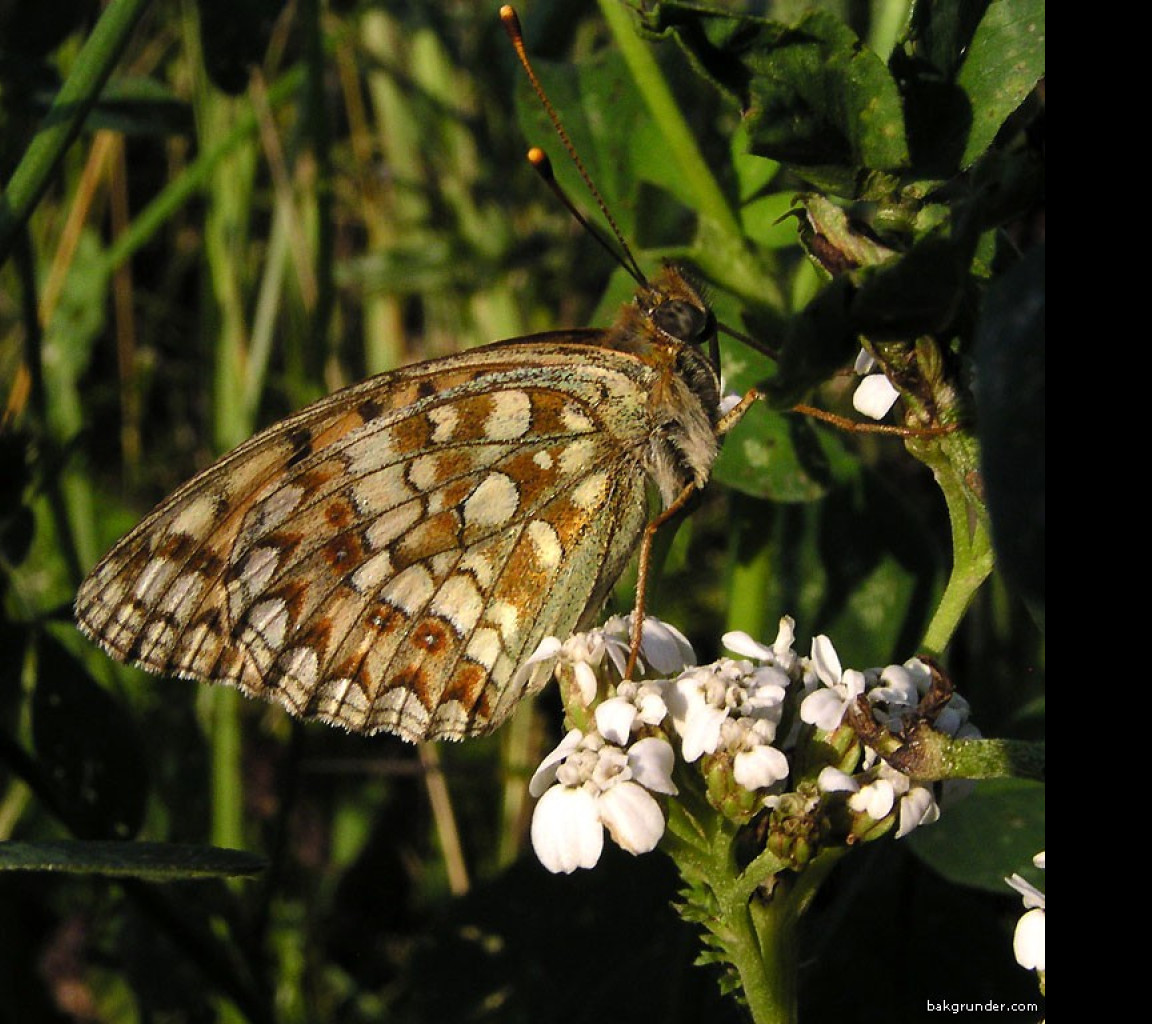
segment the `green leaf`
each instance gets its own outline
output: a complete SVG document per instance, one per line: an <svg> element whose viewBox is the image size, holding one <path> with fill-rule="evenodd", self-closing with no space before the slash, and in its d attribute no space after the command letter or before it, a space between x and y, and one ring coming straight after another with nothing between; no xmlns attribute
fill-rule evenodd
<svg viewBox="0 0 1152 1024"><path fill-rule="evenodd" d="M0 842L0 871L33 871L137 878L152 881L177 881L202 878L244 876L258 873L266 867L265 859L249 852L202 845L100 840L77 841Z"/></svg>
<svg viewBox="0 0 1152 1024"><path fill-rule="evenodd" d="M896 84L882 60L841 20L824 11L809 11L794 25L748 16L706 12L680 4L659 4L647 14L644 25L650 32L671 33L689 54L695 68L741 105L748 131L750 152L792 165L795 171L818 186L849 196L868 194L874 172L899 170L908 164L901 99Z"/></svg>
<svg viewBox="0 0 1152 1024"><path fill-rule="evenodd" d="M947 178L972 165L987 149L1007 118L1017 109L1044 73L1044 0L959 0L951 4L918 2L913 13L907 39L892 55L891 70L903 85L909 142L917 175L926 178Z"/></svg>
<svg viewBox="0 0 1152 1024"><path fill-rule="evenodd" d="M1045 787L1042 783L1013 779L998 779L976 783L973 793L944 806L940 820L929 827L920 828L904 839L918 856L946 878L956 883L1008 894L1003 878L1014 872L1037 877L1030 860L1045 847Z"/></svg>
<svg viewBox="0 0 1152 1024"><path fill-rule="evenodd" d="M956 82L969 98L973 115L972 125L961 161L961 168L969 167L989 146L1006 119L1017 109L1045 73L1045 0L996 0L989 7L973 39Z"/></svg>

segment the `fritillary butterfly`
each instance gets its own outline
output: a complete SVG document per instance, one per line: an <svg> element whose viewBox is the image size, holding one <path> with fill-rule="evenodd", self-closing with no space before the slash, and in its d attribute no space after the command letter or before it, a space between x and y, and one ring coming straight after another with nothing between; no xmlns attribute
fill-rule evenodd
<svg viewBox="0 0 1152 1024"><path fill-rule="evenodd" d="M547 662L519 671L546 636L566 636L589 625L649 529L648 482L654 483L667 515L707 482L722 436L749 402L723 414L718 370L702 344L714 340L716 324L707 306L681 269L666 266L607 329L558 331L520 338L390 372L344 389L259 433L179 488L112 549L82 584L75 603L79 627L114 657L154 672L234 685L248 695L282 703L292 714L366 733L389 731L409 741L470 736L493 730L551 675Z"/></svg>

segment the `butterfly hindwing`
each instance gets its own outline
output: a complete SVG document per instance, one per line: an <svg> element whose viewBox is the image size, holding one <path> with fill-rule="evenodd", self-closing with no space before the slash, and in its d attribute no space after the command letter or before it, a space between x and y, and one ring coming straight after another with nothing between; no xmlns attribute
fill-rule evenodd
<svg viewBox="0 0 1152 1024"><path fill-rule="evenodd" d="M599 605L635 547L646 520L644 451L652 427L646 405L653 371L632 355L590 345L589 331L497 345L374 378L328 398L253 438L180 489L112 550L81 589L76 606L82 626L117 657L155 671L233 684L252 695L279 701L299 716L321 718L364 733L387 729L409 739L462 736L487 731L499 724L525 692L541 686L547 666L522 679L515 671L546 635L566 635Z"/></svg>

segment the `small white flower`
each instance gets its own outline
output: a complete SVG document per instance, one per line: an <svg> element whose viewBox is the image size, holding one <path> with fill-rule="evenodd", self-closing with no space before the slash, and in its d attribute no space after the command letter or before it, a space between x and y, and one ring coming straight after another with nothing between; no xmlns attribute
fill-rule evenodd
<svg viewBox="0 0 1152 1024"><path fill-rule="evenodd" d="M817 785L821 792L831 793L836 792L843 792L856 793L860 788L859 783L856 778L841 770L827 765L821 771L817 779Z"/></svg>
<svg viewBox="0 0 1152 1024"><path fill-rule="evenodd" d="M896 837L900 838L922 825L929 824L939 819L939 807L931 788L915 782L883 761L868 773L872 778L863 782L857 777L848 777L847 781L831 774L825 778L826 768L817 781L825 792L840 790L853 793L848 800L849 808L858 813L863 813L878 821L888 816L897 807L899 816Z"/></svg>
<svg viewBox="0 0 1152 1024"><path fill-rule="evenodd" d="M696 664L695 652L684 635L672 625L652 616L645 616L642 626L637 671L643 673L649 668L659 675L670 676ZM633 615L625 616L615 615L606 620L601 631L610 657L619 677L623 677L630 652Z"/></svg>
<svg viewBox="0 0 1152 1024"><path fill-rule="evenodd" d="M890 410L900 394L882 372L873 372L877 364L873 356L866 349L862 349L855 360L854 371L863 378L853 395L853 406L862 414L877 420L882 419Z"/></svg>
<svg viewBox="0 0 1152 1024"><path fill-rule="evenodd" d="M597 729L610 743L625 744L630 734L632 725L637 716L637 707L631 702L619 696L601 702L596 708L594 714Z"/></svg>
<svg viewBox="0 0 1152 1024"><path fill-rule="evenodd" d="M677 791L671 777L674 754L666 740L656 737L643 738L630 747L608 740L599 731L585 734L573 729L544 760L530 782L529 791L540 798L532 815L531 840L538 858L549 871L565 873L594 866L602 853L604 828L620 846L636 855L654 848L664 833L664 813L650 792L674 795ZM604 716L614 736L627 735L628 729L620 724L629 713L621 710L622 700Z"/></svg>
<svg viewBox="0 0 1152 1024"><path fill-rule="evenodd" d="M858 412L875 420L882 420L891 409L899 397L899 392L882 372L864 376L853 395L853 406Z"/></svg>
<svg viewBox="0 0 1152 1024"><path fill-rule="evenodd" d="M896 838L901 838L918 827L936 822L940 816L939 805L931 788L923 785L912 784L900 800L900 815Z"/></svg>
<svg viewBox="0 0 1152 1024"><path fill-rule="evenodd" d="M777 782L787 778L790 770L788 759L781 750L762 744L736 754L733 764L733 776L738 784L749 790L753 790L770 787Z"/></svg>
<svg viewBox="0 0 1152 1024"><path fill-rule="evenodd" d="M878 822L889 814L895 802L896 796L895 790L891 782L885 779L876 779L860 788L848 801L849 808L859 813L865 813Z"/></svg>
<svg viewBox="0 0 1152 1024"><path fill-rule="evenodd" d="M800 708L800 717L804 722L828 732L835 730L840 724L847 709L865 689L866 682L864 674L856 670L842 670L840 660L830 639L823 634L813 638L811 662L819 681L823 685L804 698Z"/></svg>
<svg viewBox="0 0 1152 1024"><path fill-rule="evenodd" d="M535 806L531 826L531 839L534 851L545 868L554 873L570 873L578 868L592 868L598 862L603 846L603 830L597 810L595 797L585 789L556 786L546 791Z"/></svg>
<svg viewBox="0 0 1152 1024"><path fill-rule="evenodd" d="M1004 880L1021 895L1026 911L1017 922L1013 943L1015 958L1023 968L1045 972L1045 923L1046 899L1044 893L1017 873ZM1033 863L1042 870L1045 866L1045 853L1041 852L1033 858Z"/></svg>

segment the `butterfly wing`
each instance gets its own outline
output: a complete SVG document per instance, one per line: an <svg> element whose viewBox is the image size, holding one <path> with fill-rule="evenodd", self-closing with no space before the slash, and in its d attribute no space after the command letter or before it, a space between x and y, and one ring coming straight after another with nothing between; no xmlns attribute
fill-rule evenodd
<svg viewBox="0 0 1152 1024"><path fill-rule="evenodd" d="M78 591L77 617L83 629L116 657L153 671L234 685L250 695L280 702L298 717L323 719L359 732L391 731L409 740L463 737L495 729L521 698L547 681L547 664L518 675L517 668L547 635L565 636L596 612L639 541L647 516L643 454L653 427L647 407L653 371L639 358L597 346L595 332L570 332L501 344L386 374L337 393L254 437L176 491L106 556Z"/></svg>

